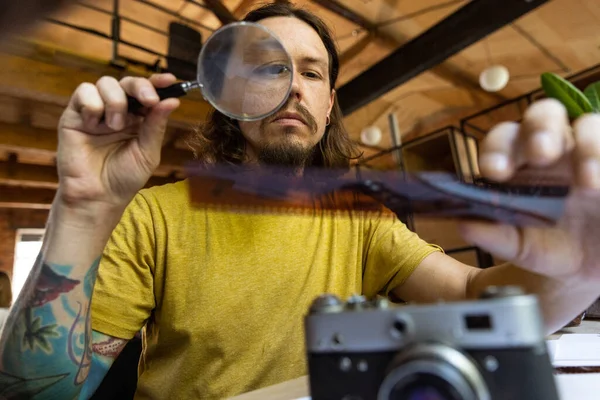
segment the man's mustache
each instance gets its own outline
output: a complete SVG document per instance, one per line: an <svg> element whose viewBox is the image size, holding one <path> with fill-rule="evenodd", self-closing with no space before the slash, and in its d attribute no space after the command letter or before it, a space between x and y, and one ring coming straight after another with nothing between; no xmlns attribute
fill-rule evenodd
<svg viewBox="0 0 600 400"><path fill-rule="evenodd" d="M312 133L316 133L317 129L317 124L316 120L308 110L308 109L299 103L293 101L291 109L288 102L280 111L262 122L263 127L267 124L277 119L283 113L292 111L298 113L304 121L311 131Z"/></svg>

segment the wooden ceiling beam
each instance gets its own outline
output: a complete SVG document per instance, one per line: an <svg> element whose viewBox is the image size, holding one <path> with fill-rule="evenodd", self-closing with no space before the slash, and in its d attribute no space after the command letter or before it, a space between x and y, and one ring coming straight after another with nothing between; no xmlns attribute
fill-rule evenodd
<svg viewBox="0 0 600 400"><path fill-rule="evenodd" d="M0 186L0 208L40 209L50 209L52 203L55 196L56 191L52 189L38 188L28 188L9 186Z"/></svg>
<svg viewBox="0 0 600 400"><path fill-rule="evenodd" d="M526 2L519 0L476 0L468 3L393 52L385 58L366 70L346 84L339 88L340 107L345 116L349 114L425 71L430 70L435 73L434 68L462 50L538 7L544 4L549 0L530 0ZM459 77L453 82L460 83L461 70L456 68L454 72Z"/></svg>
<svg viewBox="0 0 600 400"><path fill-rule="evenodd" d="M0 185L25 187L30 188L58 189L59 181L56 168L49 166L43 166L30 164L16 163L8 161L0 161ZM163 177L153 176L149 180L145 186L149 187L167 184L177 180Z"/></svg>
<svg viewBox="0 0 600 400"><path fill-rule="evenodd" d="M125 76L142 76L149 75L138 71L118 69L106 63L87 59L70 54L63 54L55 49L25 42L19 42L11 46L3 46L4 53L0 53L0 93L21 98L66 106L72 94L81 83L86 82L95 83L103 76L108 75L119 79ZM170 123L180 127L188 127L193 126L206 119L207 114L212 110L212 106L198 95L191 94L181 100L181 106L171 114Z"/></svg>
<svg viewBox="0 0 600 400"><path fill-rule="evenodd" d="M241 0L240 2L233 12L233 15L237 18L241 18L245 17L248 12L255 6L255 0Z"/></svg>
<svg viewBox="0 0 600 400"><path fill-rule="evenodd" d="M219 0L204 0L204 2L215 15L223 25L237 21L237 19L225 5Z"/></svg>
<svg viewBox="0 0 600 400"><path fill-rule="evenodd" d="M55 155L58 144L57 135L55 131L37 128L19 124L0 123L0 149L17 153L22 150L30 152L37 151L43 156ZM161 168L174 171L181 171L186 162L193 159L193 154L189 151L165 147L162 152L161 159Z"/></svg>
<svg viewBox="0 0 600 400"><path fill-rule="evenodd" d="M8 161L0 161L0 185L52 189L58 188L58 175L55 167L16 163Z"/></svg>
<svg viewBox="0 0 600 400"><path fill-rule="evenodd" d="M347 7L336 0L312 0L322 7L341 16L349 21L354 23L369 33L369 37L373 40L378 40L384 45L388 47L392 50L396 50L407 42L409 38L404 34L394 32L394 34L382 30L374 23L359 15ZM506 101L506 97L497 93L489 93L482 90L477 79L471 77L468 73L449 61L446 61L429 69L429 71L444 80L474 91L483 100L488 100L496 103L500 101Z"/></svg>
<svg viewBox="0 0 600 400"><path fill-rule="evenodd" d="M365 49L373 40L373 36L370 34L368 34L350 47L345 51L339 55L340 70L342 68L353 59L362 53Z"/></svg>
<svg viewBox="0 0 600 400"><path fill-rule="evenodd" d="M363 29L373 33L379 33L377 29L377 25L364 17L356 13L347 7L336 0L312 0L317 4L331 12L332 12L357 25Z"/></svg>

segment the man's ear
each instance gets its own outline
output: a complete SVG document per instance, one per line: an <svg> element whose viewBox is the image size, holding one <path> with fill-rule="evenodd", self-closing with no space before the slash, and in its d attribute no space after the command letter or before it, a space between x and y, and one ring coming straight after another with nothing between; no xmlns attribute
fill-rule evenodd
<svg viewBox="0 0 600 400"><path fill-rule="evenodd" d="M336 93L335 89L332 89L331 92L330 98L330 102L327 115L330 115L335 101L335 97Z"/></svg>

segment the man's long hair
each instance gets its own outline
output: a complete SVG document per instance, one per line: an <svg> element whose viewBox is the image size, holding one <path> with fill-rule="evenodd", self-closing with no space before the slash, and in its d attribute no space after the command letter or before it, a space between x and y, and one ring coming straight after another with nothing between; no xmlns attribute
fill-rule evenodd
<svg viewBox="0 0 600 400"><path fill-rule="evenodd" d="M239 127L238 122L213 109L209 115L207 121L198 127L188 142L198 159L205 163L217 163L240 164L244 161L246 141ZM360 154L358 148L350 138L343 124L343 116L336 97L334 95L334 102L330 117L330 124L326 126L324 135L318 144L306 167L322 167L344 169L349 167L351 160L358 158ZM266 18L282 16L298 18L312 27L319 35L329 55L329 77L330 87L334 89L339 70L339 60L336 45L326 24L318 17L306 10L298 8L286 2L277 2L260 7L252 11L245 17L243 21L257 22Z"/></svg>

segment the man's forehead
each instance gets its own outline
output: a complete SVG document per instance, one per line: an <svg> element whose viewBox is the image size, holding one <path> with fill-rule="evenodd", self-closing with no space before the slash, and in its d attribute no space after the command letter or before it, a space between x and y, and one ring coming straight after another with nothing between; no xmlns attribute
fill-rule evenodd
<svg viewBox="0 0 600 400"><path fill-rule="evenodd" d="M309 25L305 22L295 17L270 17L258 22L264 25L275 34L282 43L293 59L306 61L307 60L319 61L320 60L328 64L328 53L322 40L317 32Z"/></svg>

